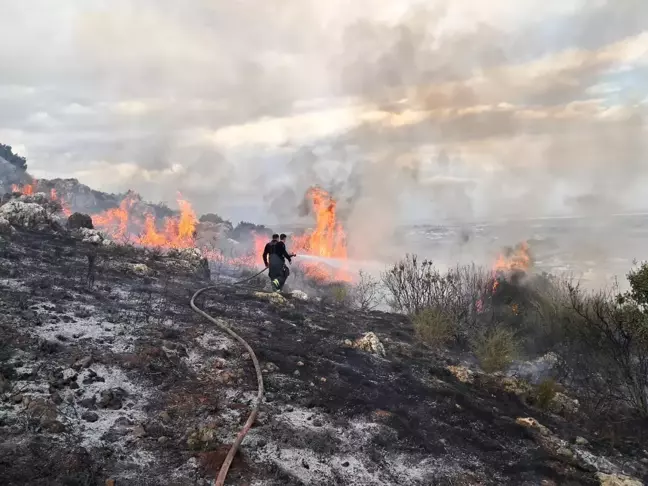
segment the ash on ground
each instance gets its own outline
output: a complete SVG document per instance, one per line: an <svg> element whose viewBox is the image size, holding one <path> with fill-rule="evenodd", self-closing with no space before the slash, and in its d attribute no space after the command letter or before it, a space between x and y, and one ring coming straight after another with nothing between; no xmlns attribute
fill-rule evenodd
<svg viewBox="0 0 648 486"><path fill-rule="evenodd" d="M230 446L254 403L256 380L250 357L233 341L189 309L189 300L196 289L212 284L206 263L196 251L161 253L111 243L102 233L87 229L70 231L34 206L35 202L12 203L5 211L0 246L0 483L4 485L102 485L112 479L116 485L206 485L212 482ZM459 356L430 351L415 338L410 322L395 314L344 310L313 299L270 296L252 285L248 287L222 286L197 303L207 312L238 331L256 351L263 368L266 394L259 418L241 448L228 477L229 485L548 485L643 484L648 456L642 445L612 444L580 425L577 407L551 412L533 408L516 390L513 376L488 376L463 364Z"/></svg>

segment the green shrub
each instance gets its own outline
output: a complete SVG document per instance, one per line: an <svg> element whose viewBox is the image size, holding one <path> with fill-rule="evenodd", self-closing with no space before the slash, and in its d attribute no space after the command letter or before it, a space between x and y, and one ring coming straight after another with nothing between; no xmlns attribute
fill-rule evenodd
<svg viewBox="0 0 648 486"><path fill-rule="evenodd" d="M334 283L329 287L329 291L330 297L334 305L341 307L350 307L351 305L352 296L350 291L349 286L343 283Z"/></svg>
<svg viewBox="0 0 648 486"><path fill-rule="evenodd" d="M473 350L483 370L488 373L505 370L510 365L517 355L519 345L515 335L511 330L499 327L474 339L473 344Z"/></svg>
<svg viewBox="0 0 648 486"><path fill-rule="evenodd" d="M544 410L548 409L551 403L555 397L557 392L557 383L552 379L550 378L543 381L536 387L535 394L535 401L538 406Z"/></svg>
<svg viewBox="0 0 648 486"><path fill-rule="evenodd" d="M411 319L417 336L425 343L436 348L446 345L455 338L456 326L452 319L446 314L439 310L430 308L413 315Z"/></svg>

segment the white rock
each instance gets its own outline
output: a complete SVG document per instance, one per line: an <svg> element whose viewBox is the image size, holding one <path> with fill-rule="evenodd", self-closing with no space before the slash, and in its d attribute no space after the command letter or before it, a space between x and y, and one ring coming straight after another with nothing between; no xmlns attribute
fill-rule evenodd
<svg viewBox="0 0 648 486"><path fill-rule="evenodd" d="M86 228L80 228L79 232L81 235L83 242L95 244L99 245L99 244L107 246L113 243L106 237L107 236L98 230Z"/></svg>
<svg viewBox="0 0 648 486"><path fill-rule="evenodd" d="M168 252L169 256L174 256L186 260L202 260L203 258L202 252L197 248L181 248L177 249L173 249Z"/></svg>
<svg viewBox="0 0 648 486"><path fill-rule="evenodd" d="M363 337L356 341L355 346L356 348L381 356L385 356L386 354L384 347L378 338L373 332L369 332L363 336Z"/></svg>
<svg viewBox="0 0 648 486"><path fill-rule="evenodd" d="M552 377L552 373L559 362L558 356L554 352L550 352L532 361L523 361L515 362L507 372L508 376L516 376L524 378L527 381L532 384L538 384L544 380Z"/></svg>
<svg viewBox="0 0 648 486"><path fill-rule="evenodd" d="M11 225L29 228L33 228L43 224L51 224L51 219L46 210L38 204L34 203L28 203L17 200L11 200L0 208L0 216L7 220Z"/></svg>
<svg viewBox="0 0 648 486"><path fill-rule="evenodd" d="M140 263L136 264L131 265L131 268L134 273L141 276L145 276L151 274L151 270L147 265Z"/></svg>
<svg viewBox="0 0 648 486"><path fill-rule="evenodd" d="M308 299L308 295L304 292L300 290L294 290L291 294L291 296L298 299L303 301L307 301Z"/></svg>
<svg viewBox="0 0 648 486"><path fill-rule="evenodd" d="M619 475L611 475L598 472L597 477L601 486L641 486L644 484L642 482L633 478L627 476Z"/></svg>

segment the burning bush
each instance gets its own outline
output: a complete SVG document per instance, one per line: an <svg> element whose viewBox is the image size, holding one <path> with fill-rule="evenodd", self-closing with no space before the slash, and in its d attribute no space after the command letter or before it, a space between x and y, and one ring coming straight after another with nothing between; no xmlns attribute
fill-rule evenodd
<svg viewBox="0 0 648 486"><path fill-rule="evenodd" d="M518 256L506 266L501 258L491 273L475 267L458 267L441 274L430 261L420 261L414 256L408 256L388 270L382 277L393 309L412 315L417 335L424 341L435 343L445 341L451 323L456 327L459 344L468 344L485 371L506 370L517 356L533 358L552 351L559 358L556 374L592 413L618 413L625 409L648 418L648 262L627 274L631 289L621 294L616 286L605 292L587 293L568 280L548 275L528 275L524 269L529 261Z"/></svg>

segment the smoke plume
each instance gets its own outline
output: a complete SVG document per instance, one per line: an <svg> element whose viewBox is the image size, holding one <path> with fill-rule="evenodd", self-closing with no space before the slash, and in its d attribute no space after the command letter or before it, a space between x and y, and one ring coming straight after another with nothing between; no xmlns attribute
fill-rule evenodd
<svg viewBox="0 0 648 486"><path fill-rule="evenodd" d="M349 3L306 0L217 2L206 0L180 3L169 0L117 0L113 2L57 2L8 0L0 20L0 61L7 69L0 86L0 141L29 148L30 169L38 177L76 177L90 186L118 193L133 188L146 198L172 202L178 190L202 212L216 212L230 219L284 224L310 221L300 209L307 188L319 184L335 196L347 228L351 252L362 258L393 255L400 225L451 220L459 226L478 221L581 214L608 221L614 213L648 210L643 188L648 180L645 127L648 27L648 4L642 0L544 2L539 0L479 2L366 0ZM472 252L474 239L465 230L452 253ZM36 17L40 5L49 15Z"/></svg>

